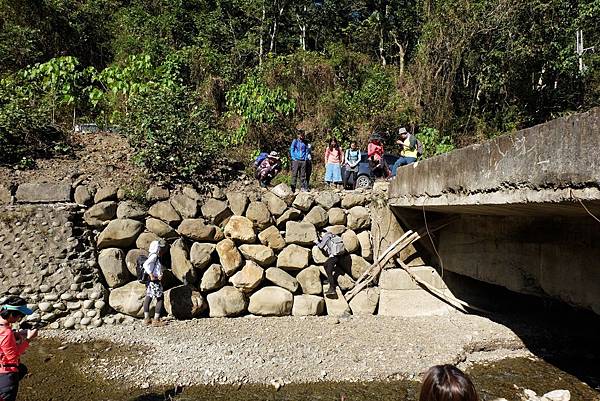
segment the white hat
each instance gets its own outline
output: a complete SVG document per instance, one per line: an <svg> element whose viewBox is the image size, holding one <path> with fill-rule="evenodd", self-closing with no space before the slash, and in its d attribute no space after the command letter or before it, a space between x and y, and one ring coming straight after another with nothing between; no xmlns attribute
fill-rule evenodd
<svg viewBox="0 0 600 401"><path fill-rule="evenodd" d="M399 135L404 133L408 133L408 132L404 127L400 127L398 131L398 133Z"/></svg>

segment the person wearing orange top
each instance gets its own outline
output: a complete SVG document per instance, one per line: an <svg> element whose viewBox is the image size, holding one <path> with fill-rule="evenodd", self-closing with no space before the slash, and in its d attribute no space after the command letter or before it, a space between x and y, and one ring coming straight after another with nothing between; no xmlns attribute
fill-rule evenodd
<svg viewBox="0 0 600 401"><path fill-rule="evenodd" d="M14 331L12 325L19 322L22 318L33 313L31 309L27 308L26 301L18 297L13 297L6 300L4 304L0 306L0 401L15 401L16 399L20 380L27 374L27 369L24 365L20 363L20 357L29 346L29 341L37 336L37 329Z"/></svg>
<svg viewBox="0 0 600 401"><path fill-rule="evenodd" d="M388 167L383 156L384 154L384 147L381 138L378 134L374 134L370 139L367 150L368 157L371 169L376 175L386 177L386 178L390 176L390 172Z"/></svg>
<svg viewBox="0 0 600 401"><path fill-rule="evenodd" d="M326 170L325 175L325 182L330 185L341 184L342 180L341 167L344 161L344 155L342 150L334 137L329 141L329 146L326 148L325 155Z"/></svg>

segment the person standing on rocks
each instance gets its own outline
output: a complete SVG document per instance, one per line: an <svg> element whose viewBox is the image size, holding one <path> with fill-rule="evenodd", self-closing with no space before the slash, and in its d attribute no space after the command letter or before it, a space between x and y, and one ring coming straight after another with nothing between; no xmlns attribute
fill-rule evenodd
<svg viewBox="0 0 600 401"><path fill-rule="evenodd" d="M11 297L0 307L0 400L5 401L15 401L17 396L20 380L27 374L27 370L26 366L20 363L20 355L24 353L29 346L29 342L36 337L38 333L37 329L14 331L11 326L20 321L27 315L31 315L34 312L26 306L26 301L19 297Z"/></svg>
<svg viewBox="0 0 600 401"><path fill-rule="evenodd" d="M308 191L308 184L306 180L306 164L308 157L308 147L305 139L305 135L303 131L299 131L296 139L293 140L290 147L290 156L292 161L291 172L291 188L294 193L296 189L296 184L299 179L300 185L303 191Z"/></svg>
<svg viewBox="0 0 600 401"><path fill-rule="evenodd" d="M346 251L341 237L329 232L324 232L321 238L315 242L316 246L324 252L328 257L324 267L326 272L329 284L329 288L325 294L328 297L336 297L337 277L338 274L337 269L341 255Z"/></svg>
<svg viewBox="0 0 600 401"><path fill-rule="evenodd" d="M149 249L149 254L148 259L143 263L143 268L148 276L148 280L146 284L146 296L143 303L144 317L144 325L162 326L164 323L160 318L164 302L164 293L161 281L162 277L162 265L160 259L166 250L166 244L164 240L156 240L151 242ZM154 297L156 301L154 320L150 320L150 303Z"/></svg>
<svg viewBox="0 0 600 401"><path fill-rule="evenodd" d="M341 166L344 162L344 154L336 139L332 138L329 142L329 146L327 147L324 155L326 166L325 178L325 182L331 186L335 185L339 185L342 181Z"/></svg>
<svg viewBox="0 0 600 401"><path fill-rule="evenodd" d="M472 382L468 376L459 369L452 365L437 365L428 369L423 379L419 396L419 401L479 401L478 395Z"/></svg>
<svg viewBox="0 0 600 401"><path fill-rule="evenodd" d="M356 141L352 141L349 148L345 151L344 159L345 161L345 170L343 179L344 189L347 189L349 182L350 177L352 177L352 183L355 185L358 172L358 167L361 160L361 152L358 148Z"/></svg>

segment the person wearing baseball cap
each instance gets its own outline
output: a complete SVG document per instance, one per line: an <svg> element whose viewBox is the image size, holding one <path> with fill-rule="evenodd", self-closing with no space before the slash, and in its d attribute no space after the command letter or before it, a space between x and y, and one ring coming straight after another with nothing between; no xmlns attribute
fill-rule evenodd
<svg viewBox="0 0 600 401"><path fill-rule="evenodd" d="M27 307L25 300L19 297L11 297L4 302L0 307L0 400L5 401L15 401L17 394L20 380L27 374L27 370L26 366L20 363L20 357L29 346L29 342L37 336L37 329L16 331L12 330L12 325L19 322L27 315L31 315L33 311Z"/></svg>
<svg viewBox="0 0 600 401"><path fill-rule="evenodd" d="M396 142L401 148L400 155L402 156L397 159L392 168L392 177L396 177L397 169L401 166L408 165L416 162L418 157L417 141L415 136L411 134L403 127L401 127L398 132L399 138Z"/></svg>

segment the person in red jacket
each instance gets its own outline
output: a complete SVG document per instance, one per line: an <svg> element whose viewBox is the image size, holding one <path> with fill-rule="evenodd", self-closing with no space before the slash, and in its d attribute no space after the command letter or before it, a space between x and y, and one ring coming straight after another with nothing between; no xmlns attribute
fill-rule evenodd
<svg viewBox="0 0 600 401"><path fill-rule="evenodd" d="M386 178L390 176L389 168L384 158L384 149L381 136L378 134L373 134L370 139L367 150L368 150L368 156L369 162L371 169L375 174L377 176L382 176Z"/></svg>
<svg viewBox="0 0 600 401"><path fill-rule="evenodd" d="M12 325L19 322L24 316L32 314L32 310L27 308L25 299L17 297L12 297L7 300L0 307L0 401L15 401L16 399L20 380L27 374L27 369L24 365L20 363L20 357L29 346L29 341L37 336L37 329L16 331L12 329Z"/></svg>

